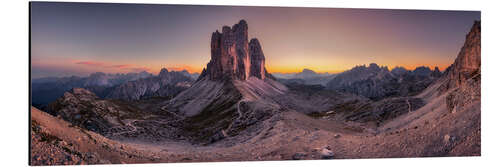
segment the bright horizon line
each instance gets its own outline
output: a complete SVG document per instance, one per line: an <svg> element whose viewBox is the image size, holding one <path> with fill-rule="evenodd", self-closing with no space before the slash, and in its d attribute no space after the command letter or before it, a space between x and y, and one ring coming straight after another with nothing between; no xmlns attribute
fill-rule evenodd
<svg viewBox="0 0 500 167"><path fill-rule="evenodd" d="M368 66L372 63L368 63L364 64L357 64L349 68L341 70L319 70L313 67L307 67L293 68L293 70L287 70L285 69L277 70L269 66L266 66L266 70L267 69L269 73L277 73L290 74L302 72L304 69L308 69L313 71L317 73L324 73L335 74L344 72L350 70L355 67L358 66ZM447 65L410 65L387 65L375 63L376 64L380 67L386 67L390 70L391 70L397 67L402 67L408 70L414 70L419 67L429 67L433 71L434 67L438 67L440 71L443 71L451 65L451 63ZM193 70L194 68L187 66L184 65L183 67L187 67L189 68L167 67L163 67L170 71L181 71L185 70L189 72L190 73L201 73L202 71L205 67L201 68L197 68L200 70ZM159 73L159 71L163 68L160 68L153 71L149 71L152 73Z"/></svg>
<svg viewBox="0 0 500 167"><path fill-rule="evenodd" d="M116 72L108 72L96 70L87 74L81 75L73 74L62 76L48 76L36 77L35 79L39 78L54 77L82 76L88 76L93 73L97 73L100 72L108 74L118 74L135 73L146 72L150 73L154 75L158 75L162 68L166 68L169 71L182 71L187 70L190 74L197 73L201 73L205 67L201 68L194 68L190 66L182 65L178 67L163 67L159 68L147 69L140 71ZM346 69L342 70L328 71L318 70L313 67L308 67L294 68L294 70L282 70L284 69L278 70L274 69L267 66L266 67L269 73L294 74L302 72L304 69L308 69L318 73L338 74L352 69L357 66L368 66L372 63L367 63L365 64L358 64ZM391 70L397 67L402 67L408 70L414 70L419 67L427 67L433 70L437 66L441 72L447 68L452 64L446 65L396 65L392 66L375 63L380 67L386 67ZM119 64L114 66L120 66Z"/></svg>

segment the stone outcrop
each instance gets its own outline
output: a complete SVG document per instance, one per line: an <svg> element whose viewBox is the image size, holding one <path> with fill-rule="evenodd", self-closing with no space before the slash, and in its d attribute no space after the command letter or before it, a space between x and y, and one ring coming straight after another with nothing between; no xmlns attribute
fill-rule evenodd
<svg viewBox="0 0 500 167"><path fill-rule="evenodd" d="M104 100L99 99L95 94L85 89L81 88L72 88L69 92L65 92L63 96L48 105L48 113L60 117L74 125L79 126L88 130L100 133L104 132L109 127L114 125L118 125L117 120L113 115L119 115L119 107L115 105Z"/></svg>
<svg viewBox="0 0 500 167"><path fill-rule="evenodd" d="M443 75L443 82L439 88L440 92L442 93L450 91L446 98L447 107L449 111L453 113L464 109L470 104L480 101L481 95L481 30L480 21L475 21L469 33L467 34L465 42L453 64L449 67L447 69Z"/></svg>
<svg viewBox="0 0 500 167"><path fill-rule="evenodd" d="M265 64L265 57L258 39L254 38L250 41L249 46L249 50L251 59L250 63L251 61L250 75L262 79L264 79L266 75Z"/></svg>
<svg viewBox="0 0 500 167"><path fill-rule="evenodd" d="M469 79L475 76L480 74L481 60L481 28L480 21L475 21L469 33L467 34L465 42L460 51L455 61L445 72L448 79L451 81L446 85L447 89L458 86L465 83Z"/></svg>
<svg viewBox="0 0 500 167"><path fill-rule="evenodd" d="M199 80L202 79L207 78L211 80L223 80L227 79L246 80L251 76L254 76L263 80L266 77L265 60L263 52L259 41L255 38L248 42L248 26L245 20L241 20L236 24L231 27L223 25L222 32L217 31L212 33L211 42L211 59L207 66L203 71Z"/></svg>

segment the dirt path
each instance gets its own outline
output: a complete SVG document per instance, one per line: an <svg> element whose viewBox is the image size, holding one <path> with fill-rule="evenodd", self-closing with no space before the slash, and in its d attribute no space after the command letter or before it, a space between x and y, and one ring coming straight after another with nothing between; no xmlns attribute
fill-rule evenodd
<svg viewBox="0 0 500 167"><path fill-rule="evenodd" d="M225 130L222 130L222 135L223 133L224 137L227 137L228 136L226 132L230 130L231 129L233 125L235 120L237 120L241 119L241 118L243 115L240 109L240 103L243 102L248 101L245 99L240 99L242 100L238 101L237 106L238 117L234 120L231 123Z"/></svg>
<svg viewBox="0 0 500 167"><path fill-rule="evenodd" d="M406 102L408 106L408 113L412 112L411 111L411 105L408 98L407 97Z"/></svg>
<svg viewBox="0 0 500 167"><path fill-rule="evenodd" d="M161 110L169 113L173 115L178 118L184 118L184 117L177 114L173 112L169 111L166 109L164 109L168 106L164 106L160 108Z"/></svg>

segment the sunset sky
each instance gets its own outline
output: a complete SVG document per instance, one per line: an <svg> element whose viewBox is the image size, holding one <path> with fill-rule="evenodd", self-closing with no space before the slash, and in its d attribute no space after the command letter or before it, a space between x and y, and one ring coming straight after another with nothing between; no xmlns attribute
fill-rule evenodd
<svg viewBox="0 0 500 167"><path fill-rule="evenodd" d="M189 6L167 5L122 4L52 3L43 3L33 2L31 8L31 56L32 78L52 76L87 75L93 72L121 73L146 71L156 73L163 67L174 70L186 69L191 72L200 72L210 60L210 38L212 31L221 30L223 25L233 25L243 18L247 21L249 28L249 38L258 38L263 48L268 71L286 73L301 71L304 67L320 72L338 73L358 65L373 63L390 67L401 66L412 69L418 66L438 66L442 70L451 64L456 57L474 20L480 20L480 11L435 11L315 8L238 7L222 6Z"/></svg>

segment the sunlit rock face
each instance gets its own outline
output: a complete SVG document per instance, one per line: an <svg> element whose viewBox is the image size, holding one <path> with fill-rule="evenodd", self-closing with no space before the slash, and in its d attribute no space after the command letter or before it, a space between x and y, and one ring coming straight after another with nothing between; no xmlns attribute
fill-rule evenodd
<svg viewBox="0 0 500 167"><path fill-rule="evenodd" d="M443 81L439 89L441 93L449 92L446 98L447 109L452 113L458 111L464 110L467 106L481 100L481 28L480 21L476 21L467 35L464 43L455 61L451 66L447 68L443 75Z"/></svg>
<svg viewBox="0 0 500 167"><path fill-rule="evenodd" d="M203 70L200 79L204 79L205 77L211 80L224 80L228 79L233 80L247 80L251 75L261 79L264 79L266 75L264 56L262 49L258 40L254 38L249 43L248 38L248 26L246 20L242 20L231 27L225 25L222 29L222 32L217 31L212 33L211 42L211 59L207 66L207 68Z"/></svg>
<svg viewBox="0 0 500 167"><path fill-rule="evenodd" d="M465 42L460 51L454 63L445 71L448 78L451 82L446 86L450 87L454 87L458 86L463 83L468 79L475 76L475 75L480 74L481 60L481 26L479 21L476 21L472 27L469 33L467 34Z"/></svg>
<svg viewBox="0 0 500 167"><path fill-rule="evenodd" d="M237 24L233 25L232 27L226 26L222 27L222 32L217 31L212 33L211 44L211 61L207 65L207 70L206 68L207 76L212 80L225 79L229 78L234 79L246 80L248 78L250 70L250 60L248 52L248 27L246 21L242 20Z"/></svg>

